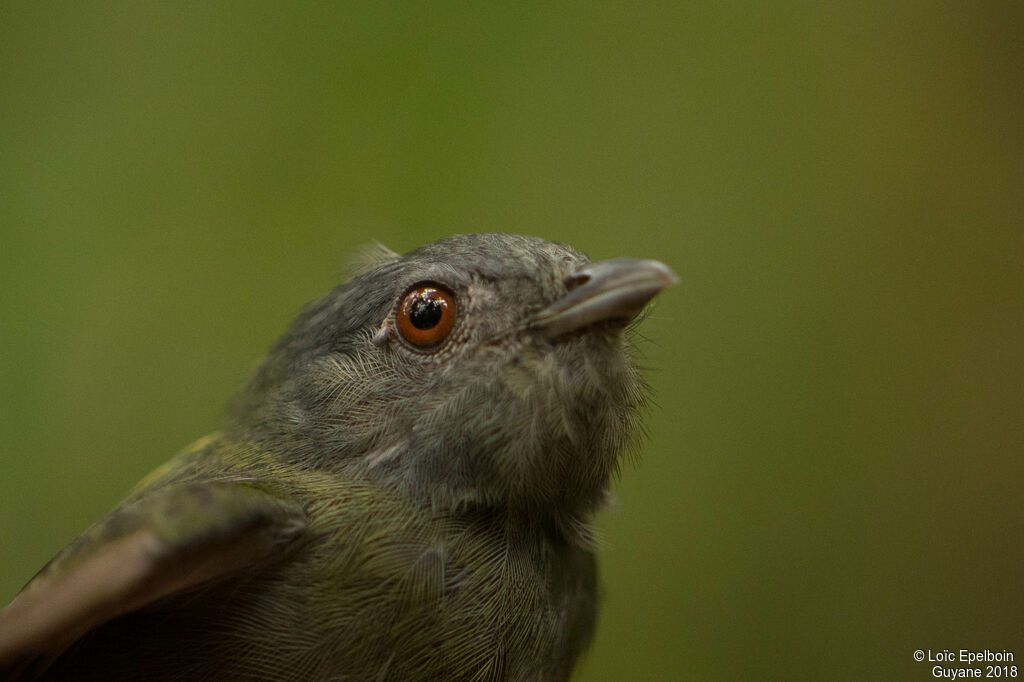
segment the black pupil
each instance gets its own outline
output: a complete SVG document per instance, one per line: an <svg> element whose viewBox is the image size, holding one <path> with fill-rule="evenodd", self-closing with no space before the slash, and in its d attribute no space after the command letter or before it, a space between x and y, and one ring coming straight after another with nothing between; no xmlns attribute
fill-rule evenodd
<svg viewBox="0 0 1024 682"><path fill-rule="evenodd" d="M442 303L435 299L424 296L421 296L414 301L409 310L409 318L412 323L417 329L426 330L435 327L441 320L444 312L444 308Z"/></svg>

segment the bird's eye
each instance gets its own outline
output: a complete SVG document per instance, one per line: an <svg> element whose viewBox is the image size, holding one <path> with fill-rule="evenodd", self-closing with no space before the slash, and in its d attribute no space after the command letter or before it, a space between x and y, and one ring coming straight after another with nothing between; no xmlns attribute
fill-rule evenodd
<svg viewBox="0 0 1024 682"><path fill-rule="evenodd" d="M438 344L446 338L453 328L456 315L455 297L451 292L433 283L423 283L415 286L404 296L397 311L396 324L398 331L405 340L417 347L424 348Z"/></svg>

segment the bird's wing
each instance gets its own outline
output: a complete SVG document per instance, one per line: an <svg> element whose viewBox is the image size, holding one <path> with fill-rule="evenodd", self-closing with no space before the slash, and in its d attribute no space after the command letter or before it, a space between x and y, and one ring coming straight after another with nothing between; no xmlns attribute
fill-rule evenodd
<svg viewBox="0 0 1024 682"><path fill-rule="evenodd" d="M305 531L309 522L302 505L294 500L279 497L242 482L195 482L169 486L121 507L87 531L52 560L0 614L0 678L40 672L79 637L103 623L169 595L248 567L256 567L277 557Z"/></svg>

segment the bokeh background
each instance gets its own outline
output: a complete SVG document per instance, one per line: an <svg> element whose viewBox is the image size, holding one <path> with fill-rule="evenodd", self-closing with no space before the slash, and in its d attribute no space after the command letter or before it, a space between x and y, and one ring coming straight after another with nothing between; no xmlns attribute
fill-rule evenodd
<svg viewBox="0 0 1024 682"><path fill-rule="evenodd" d="M617 485L619 509L602 517L605 603L595 644L577 679L931 679L930 665L912 660L914 649L1006 648L1024 662L1024 351L1024 4L1009 2L796 3L565 2L553 3L2 3L0 15L0 600L6 601L54 552L114 505L136 480L217 423L232 392L302 304L335 284L348 252L374 238L399 251L460 231L521 231L571 243L597 258L647 255L673 265L683 282L663 295L645 326L644 362L655 393L645 456Z"/></svg>

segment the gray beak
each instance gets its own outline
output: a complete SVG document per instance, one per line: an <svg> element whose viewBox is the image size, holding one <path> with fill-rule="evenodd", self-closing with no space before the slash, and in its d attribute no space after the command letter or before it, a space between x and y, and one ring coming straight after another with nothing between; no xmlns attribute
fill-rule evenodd
<svg viewBox="0 0 1024 682"><path fill-rule="evenodd" d="M638 314L651 299L669 285L677 283L679 279L670 268L656 260L619 258L586 265L565 281L571 291L540 312L530 325L551 338L601 322L609 322L624 326Z"/></svg>

